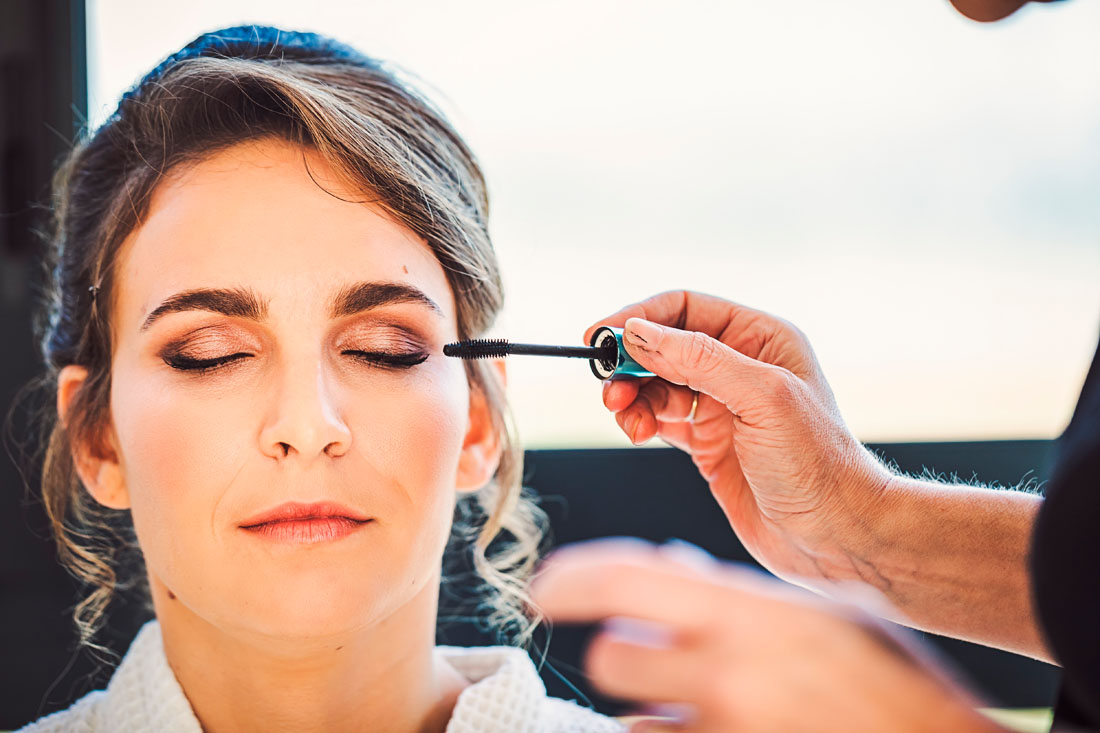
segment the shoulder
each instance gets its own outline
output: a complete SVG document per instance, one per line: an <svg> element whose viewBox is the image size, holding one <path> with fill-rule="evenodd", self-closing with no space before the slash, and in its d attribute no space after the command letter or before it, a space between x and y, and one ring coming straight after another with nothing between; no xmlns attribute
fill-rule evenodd
<svg viewBox="0 0 1100 733"><path fill-rule="evenodd" d="M1062 693L1055 707L1055 725L1072 723L1084 724L1086 712L1092 725L1100 724L1100 702L1095 694L1100 684L1100 626L1095 622L1100 613L1100 587L1096 582L1096 563L1093 559L1100 550L1100 536L1094 531L1100 518L1100 350L1098 346L1069 425L1055 444L1053 468L1042 506L1034 523L1029 552L1032 597L1043 636L1062 669Z"/></svg>
<svg viewBox="0 0 1100 733"><path fill-rule="evenodd" d="M622 723L573 702L549 696L531 658L521 648L502 646L467 647L438 646L436 651L471 683L459 696L446 733L566 733L622 733L627 729Z"/></svg>
<svg viewBox="0 0 1100 733"><path fill-rule="evenodd" d="M56 731L83 733L138 730L169 731L176 733L201 733L201 728L165 657L159 625L154 618L141 628L104 689L90 692L66 709L41 718L21 729L19 733L52 733Z"/></svg>
<svg viewBox="0 0 1100 733"><path fill-rule="evenodd" d="M17 730L15 733L59 733L63 732L82 733L88 733L99 730L99 712L100 706L106 694L104 690L96 690L88 693L73 703L69 708L49 714L38 719Z"/></svg>

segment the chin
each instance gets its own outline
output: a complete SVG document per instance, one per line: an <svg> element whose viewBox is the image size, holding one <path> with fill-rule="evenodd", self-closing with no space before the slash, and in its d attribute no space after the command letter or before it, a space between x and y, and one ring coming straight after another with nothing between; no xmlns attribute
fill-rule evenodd
<svg viewBox="0 0 1100 733"><path fill-rule="evenodd" d="M229 583L217 601L224 626L279 639L307 639L334 636L359 630L385 619L410 600L416 591L406 577L387 572L375 573L377 569L361 563L352 568L345 563L333 563L294 570L269 568L263 573L253 568L245 569L240 582Z"/></svg>

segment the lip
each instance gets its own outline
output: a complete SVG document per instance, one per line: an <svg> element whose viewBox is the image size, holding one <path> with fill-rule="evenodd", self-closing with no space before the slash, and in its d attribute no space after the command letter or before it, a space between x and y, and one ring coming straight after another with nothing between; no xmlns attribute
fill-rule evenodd
<svg viewBox="0 0 1100 733"><path fill-rule="evenodd" d="M274 542L293 545L312 545L334 541L348 536L369 525L373 522L352 520L345 517L330 517L314 518L299 520L286 520L271 522L245 528L246 532Z"/></svg>
<svg viewBox="0 0 1100 733"><path fill-rule="evenodd" d="M311 503L287 502L249 518L240 523L240 527L244 529L254 529L263 525L286 522L299 523L311 520L349 520L356 523L366 523L370 518L344 505L328 501Z"/></svg>

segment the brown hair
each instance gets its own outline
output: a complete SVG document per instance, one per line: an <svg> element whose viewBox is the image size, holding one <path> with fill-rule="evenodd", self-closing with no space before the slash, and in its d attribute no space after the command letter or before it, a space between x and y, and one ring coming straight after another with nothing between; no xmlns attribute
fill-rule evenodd
<svg viewBox="0 0 1100 733"><path fill-rule="evenodd" d="M277 29L246 27L249 37L233 39L235 28L205 34L153 70L122 98L117 110L93 135L83 135L56 171L46 265L49 270L46 296L37 324L47 371L39 382L47 394L56 394L58 371L71 363L87 368L89 374L72 400L63 425L52 408L43 421L42 497L62 564L91 590L72 610L82 646L110 653L93 640L115 591L137 583L147 610L152 611L146 575L129 512L100 506L82 486L74 467L73 450L102 451L102 428L109 420L111 341L108 315L114 289L113 266L120 242L143 222L153 190L166 172L241 142L272 136L316 150L341 178L427 241L446 272L457 306L458 338L476 338L491 327L504 302L501 276L488 231L488 200L484 179L473 154L436 107L384 65L324 36L276 31L273 43L259 41ZM477 612L489 610L488 623L516 643L527 643L537 621L527 608L525 587L545 534L545 516L522 484L522 451L498 373L485 361L464 361L470 388L487 399L503 450L494 478L482 489L459 499L447 555L462 554L480 580Z"/></svg>

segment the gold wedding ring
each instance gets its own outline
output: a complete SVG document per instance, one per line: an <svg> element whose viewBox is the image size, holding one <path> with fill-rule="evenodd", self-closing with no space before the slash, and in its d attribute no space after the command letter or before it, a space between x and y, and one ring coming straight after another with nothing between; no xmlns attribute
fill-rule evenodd
<svg viewBox="0 0 1100 733"><path fill-rule="evenodd" d="M688 423L694 420L699 398L699 393L694 391L694 395L692 404L691 409L687 418Z"/></svg>

